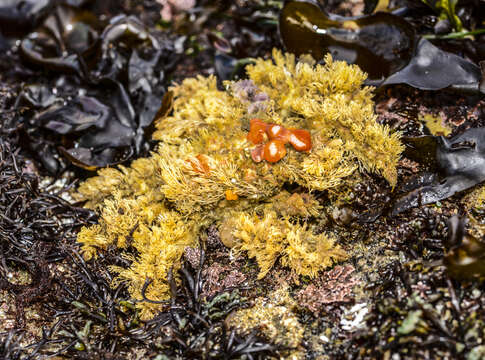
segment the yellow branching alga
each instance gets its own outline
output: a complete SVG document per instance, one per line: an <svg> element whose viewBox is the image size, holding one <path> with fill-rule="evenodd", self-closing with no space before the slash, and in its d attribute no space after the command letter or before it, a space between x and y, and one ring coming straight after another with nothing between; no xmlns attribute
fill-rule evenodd
<svg viewBox="0 0 485 360"><path fill-rule="evenodd" d="M173 95L172 109L168 115L157 120L154 138L160 142L150 157L136 160L128 167L101 169L96 177L87 180L79 187L77 197L101 214L99 224L83 228L78 236L85 257L90 258L111 246L117 247L132 264L127 268L112 267L119 274L115 283L126 282L133 299L142 300L141 290L146 281L151 281L145 292L149 299L159 300L168 299L167 271L172 267L176 270L185 247L197 244L207 226L216 224L225 231L226 243L256 259L262 278L278 259L297 274L313 276L346 256L334 237L328 234L315 234L305 222L309 216L318 215L317 202L311 197L311 191L336 190L352 181L352 174L358 170L372 172L382 176L394 187L397 177L396 168L402 149L398 134L377 123L372 100L372 88L362 86L366 75L356 66L333 60L327 55L324 65L316 64L309 56L296 61L294 56L274 50L271 60L256 59L254 64L247 67L248 80L225 82L225 90L218 89L215 77L200 77L187 79L170 89ZM254 145L247 138L251 120L255 118L290 129L300 129L311 133L311 150L303 152L287 147L285 156L275 163L254 161L250 155ZM295 197L303 209L281 212L280 195L285 184L296 184L309 190L310 194ZM137 302L144 319L155 315L160 305L143 302Z"/></svg>
<svg viewBox="0 0 485 360"><path fill-rule="evenodd" d="M246 336L252 333L257 333L269 340L273 343L287 350L282 355L282 359L304 359L304 350L301 345L304 335L304 328L298 320L297 312L298 307L296 301L291 298L286 287L283 287L278 290L273 292L266 298L261 297L256 299L254 305L250 308L238 310L230 315L227 320L228 326L237 330L237 332Z"/></svg>

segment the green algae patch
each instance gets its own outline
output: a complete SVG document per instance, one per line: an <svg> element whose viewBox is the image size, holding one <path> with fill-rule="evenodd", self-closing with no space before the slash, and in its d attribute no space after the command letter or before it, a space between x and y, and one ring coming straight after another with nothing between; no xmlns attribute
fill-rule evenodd
<svg viewBox="0 0 485 360"><path fill-rule="evenodd" d="M169 298L168 270L180 268L180 259L186 246L196 246L208 225L215 224L222 229L224 243L256 260L260 270L259 278L263 278L277 261L291 269L296 275L316 276L318 272L347 257L336 238L324 232L317 234L307 221L310 216L318 216L318 204L306 193L294 195L295 205L286 207L281 203L285 185L294 184L311 192L329 190L335 193L355 181L353 173L367 171L383 176L393 188L397 180L397 165L402 148L398 133L391 133L389 128L376 122L371 87L362 87L366 76L358 67L326 57L324 65L317 64L307 55L297 61L294 56L274 50L271 60L256 59L255 64L247 67L248 80L224 83L224 90L217 89L216 77L200 77L187 79L170 89L173 98L171 113L157 120L154 138L160 142L150 157L136 160L128 167L100 169L97 176L87 180L79 188L76 197L101 215L98 225L83 228L77 237L87 259L116 246L130 265L111 267L118 275L113 284L126 284L144 319L152 317L164 305L157 303ZM254 151L259 145L248 140L250 122L254 119L298 133L302 130L311 135L311 149L302 152L288 145L278 162L255 161ZM144 295L153 302L143 301Z"/></svg>

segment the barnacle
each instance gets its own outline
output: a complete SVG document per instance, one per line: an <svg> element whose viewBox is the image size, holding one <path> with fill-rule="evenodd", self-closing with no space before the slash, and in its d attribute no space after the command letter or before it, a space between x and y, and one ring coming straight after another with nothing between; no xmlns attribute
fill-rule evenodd
<svg viewBox="0 0 485 360"><path fill-rule="evenodd" d="M141 300L144 283L146 297L155 300L168 299L167 271L172 267L177 270L184 247L197 245L200 230L214 223L219 225L224 243L256 260L262 278L278 260L297 274L314 276L321 270L346 257L336 238L325 233L316 234L307 221L309 217L318 216L319 205L307 194L294 196L295 205L281 204L282 189L287 184L299 185L310 191L337 190L342 186L352 183L352 174L359 169L382 175L393 187L396 183L396 167L402 148L398 135L376 122L370 88L362 87L365 75L358 67L326 57L324 65L316 64L309 56L296 61L295 56L274 50L272 60L255 59L255 64L247 67L249 79L236 82L226 82L224 90L218 89L216 78L212 76L187 79L170 89L173 95L172 112L157 121L153 137L160 142L150 157L136 160L128 167L100 170L97 176L86 181L79 188L75 198L100 213L99 224L82 229L78 236L85 257L90 258L109 248L117 248L132 265L112 268L118 275L114 284L125 283L134 299ZM145 319L151 317L161 305L141 301L136 304Z"/></svg>

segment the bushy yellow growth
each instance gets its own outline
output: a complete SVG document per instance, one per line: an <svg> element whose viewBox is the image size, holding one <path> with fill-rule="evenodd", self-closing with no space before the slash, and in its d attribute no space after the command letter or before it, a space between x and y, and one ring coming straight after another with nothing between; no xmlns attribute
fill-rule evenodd
<svg viewBox="0 0 485 360"><path fill-rule="evenodd" d="M277 259L280 258L281 263L289 267L299 275L305 275L313 277L320 271L332 265L334 261L344 260L346 256L345 252L336 244L334 239L324 234L314 235L305 225L293 224L287 219L280 221L274 211L268 211L260 218L257 214L241 212L236 218L234 225L233 236L240 241L236 243L235 249L241 251L247 251L249 257L255 258L260 269L259 278L263 278L272 267Z"/></svg>
<svg viewBox="0 0 485 360"><path fill-rule="evenodd" d="M334 62L329 54L325 57L325 65L318 65L310 58L296 63L294 55L273 51L274 61L258 59L255 65L248 66L247 71L249 76L259 88L274 100L273 111L285 116L284 122L311 130L313 136L320 135L317 144L327 145L333 139L341 139L343 154L338 154L348 161L355 157L366 170L381 173L394 187L397 180L396 166L403 148L398 134L391 134L388 128L377 123L371 94L372 88L362 86L366 76L357 66L338 61ZM326 162L315 158L312 162L315 169L325 168Z"/></svg>
<svg viewBox="0 0 485 360"><path fill-rule="evenodd" d="M283 224L277 220L275 212L270 212L261 219L255 214L239 213L234 223L234 228L232 233L235 238L239 240L236 244L235 248L240 251L247 251L249 257L256 259L260 269L259 278L263 278L272 267L280 254L284 251L286 240L286 234Z"/></svg>
<svg viewBox="0 0 485 360"><path fill-rule="evenodd" d="M120 165L118 169L108 168L102 169L98 171L98 176L94 177L88 179L79 186L78 192L73 195L77 200L86 201L85 207L97 209L103 206L105 198L111 199L117 193L124 198L130 198L140 196L153 202L159 202L163 200L163 195L158 189L162 185L162 181L159 176L160 170L159 165L156 158L151 157L134 160L129 168Z"/></svg>
<svg viewBox="0 0 485 360"><path fill-rule="evenodd" d="M243 108L239 102L227 92L218 90L216 78L211 76L207 78L199 76L195 78L186 79L181 86L177 86L170 88L174 95L174 100L173 105L174 115L166 118L159 122L157 126L159 130L154 134L153 138L169 144L182 144L188 139L195 140L208 130L232 128L239 122L244 113ZM215 143L215 148L220 148Z"/></svg>
<svg viewBox="0 0 485 360"><path fill-rule="evenodd" d="M113 271L119 274L113 285L116 285L123 282L128 284L128 289L132 297L137 300L142 300L141 291L146 281L150 280L150 284L146 289L145 294L148 299L160 301L168 298L170 293L167 277L171 267L175 272L180 266L180 260L186 246L196 246L196 240L190 227L176 213L168 211L158 216L157 224L150 227L142 224L133 235L133 247L137 250L138 256L126 253L125 257L132 262L130 268L110 267ZM145 319L153 317L159 309L160 305L143 302L141 308L141 317Z"/></svg>
<svg viewBox="0 0 485 360"><path fill-rule="evenodd" d="M97 176L86 181L79 187L76 198L100 213L99 224L83 229L77 238L87 259L110 247L117 247L132 264L126 268L114 268L118 274L116 283L125 282L135 300L141 298L140 290L148 278L151 282L147 289L147 297L154 299L164 299L168 296L166 279L168 268L177 264L184 247L195 243L200 229L210 224L231 224L235 229L226 229L233 247L257 259L263 277L278 258L297 273L312 276L322 269L343 258L345 253L326 235L314 235L307 227L296 224L320 213L318 203L307 196L294 195L294 206L279 206L276 199L285 184L297 184L309 190L335 190L352 182L352 174L359 169L382 174L393 187L396 182L396 166L402 148L398 136L376 122L370 88L361 86L366 76L359 68L327 57L325 65L316 65L308 56L297 62L293 56L274 50L272 60L259 59L248 68L249 79L236 82L225 82L225 90L219 90L215 77L187 79L171 88L174 98L170 115L157 120L154 138L160 143L150 157L134 161L131 166L100 170ZM310 152L298 152L288 145L286 156L276 163L254 162L250 154L255 146L246 139L252 118L293 128L306 130L311 133L312 147ZM156 305L139 302L138 306L147 318L157 310ZM270 204L261 217L256 216L254 210L265 202ZM228 222L229 213L238 215Z"/></svg>
<svg viewBox="0 0 485 360"><path fill-rule="evenodd" d="M300 193L296 192L292 194L284 190L279 193L279 194L272 198L272 207L276 212L280 216L288 218L289 217L294 217L307 218L312 216L316 217L322 212L322 207L318 201L309 193Z"/></svg>
<svg viewBox="0 0 485 360"><path fill-rule="evenodd" d="M215 77L188 79L172 89L174 96L172 115L158 121L154 138L162 142L155 157L161 162L162 191L184 214L197 211L206 206L213 207L225 198L224 194L229 190L241 197L257 200L266 198L278 192L284 182L297 183L311 190L324 190L338 186L360 167L382 174L394 187L397 176L396 167L402 147L397 134L391 134L388 128L377 123L371 98L371 88L361 86L366 75L357 67L334 61L328 56L326 65L314 65L313 61L296 62L293 55L273 51L274 61L257 59L256 64L248 67L249 81L227 82L225 91L218 90ZM290 150L287 156L273 166L265 162L257 164L252 161L250 151L254 146L246 140L249 120L256 117L266 122L309 130L312 136L313 148L309 154ZM193 170L194 157L203 155L210 171L202 172Z"/></svg>
<svg viewBox="0 0 485 360"><path fill-rule="evenodd" d="M105 199L101 212L99 224L91 227L84 227L78 235L78 241L83 242L83 251L86 258L89 259L96 254L98 250L106 250L108 246L113 245L122 249L126 248L133 235L138 229L140 224L147 224L152 225L162 213L167 212L162 202L149 201L146 197L133 198L133 199L122 198L121 191L113 191L113 199Z"/></svg>
<svg viewBox="0 0 485 360"><path fill-rule="evenodd" d="M268 298L258 298L253 307L246 309L239 310L229 318L228 326L235 329L242 335L247 335L255 331L266 338L273 343L289 350L287 356L284 358L293 359L302 358L303 353L296 352L291 350L300 348L304 333L304 328L299 322L295 312L297 308L295 301L291 299L286 288L282 288L269 295Z"/></svg>
<svg viewBox="0 0 485 360"><path fill-rule="evenodd" d="M112 285L126 283L131 296L136 300L142 300L141 290L146 281L151 281L145 292L146 297L152 300L166 300L169 296L169 290L167 276L169 269L173 267L175 272L179 267L179 261L186 246L195 246L197 242L195 234L195 222L183 219L179 213L167 210L162 201L155 201L145 196L130 198L122 198L120 191L114 191L112 199L106 199L102 207L99 224L88 227L83 227L78 235L78 241L83 244L82 250L85 258L96 257L98 251L105 250L111 246L116 247L122 251L122 256L131 262L131 266L127 268L112 266L111 270L119 274ZM143 302L139 306L142 318L147 319L155 315L160 305Z"/></svg>

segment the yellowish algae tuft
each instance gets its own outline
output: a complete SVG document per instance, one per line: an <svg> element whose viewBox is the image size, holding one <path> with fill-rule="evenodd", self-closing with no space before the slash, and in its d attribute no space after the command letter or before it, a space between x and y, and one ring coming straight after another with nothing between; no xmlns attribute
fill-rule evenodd
<svg viewBox="0 0 485 360"><path fill-rule="evenodd" d="M229 327L236 329L241 335L248 335L255 331L261 336L263 336L275 344L287 349L288 354L283 358L290 359L295 359L304 358L301 343L304 333L304 328L300 323L296 314L297 308L297 304L290 296L287 288L284 287L272 293L266 298L260 298L256 299L254 306L247 309L241 309L230 315L227 322Z"/></svg>
<svg viewBox="0 0 485 360"><path fill-rule="evenodd" d="M443 118L439 115L425 114L421 114L418 119L425 124L428 129L432 135L438 136L440 135L447 136L451 134L452 130L449 126L443 124Z"/></svg>
<svg viewBox="0 0 485 360"><path fill-rule="evenodd" d="M318 215L319 205L310 195L315 190L336 192L351 183L355 171L369 171L382 176L394 187L397 180L397 165L402 149L398 134L377 123L372 100L372 88L362 86L366 76L358 67L326 57L324 65L317 64L309 56L296 61L294 56L275 50L271 60L256 59L255 64L247 67L249 79L236 82L225 82L225 90L218 90L215 76L191 78L171 88L174 98L170 115L157 120L154 138L160 142L150 157L136 160L128 167L103 169L94 177L81 184L76 195L78 200L86 201L86 206L100 212L99 224L82 228L78 236L84 255L88 259L111 247L116 247L132 264L128 267L112 267L118 275L114 284L125 283L134 299L142 301L141 288L149 280L145 295L154 301L169 298L167 273L170 268L178 269L184 247L197 245L202 229L214 223L219 226L224 243L256 260L260 269L260 277L264 277L277 260L297 274L313 277L320 271L345 258L346 254L330 234L314 232L307 223L308 218ZM286 156L276 163L254 162L250 154L255 145L246 140L250 121L255 117L265 122L308 131L311 135L312 147L310 152L300 152L288 147ZM161 305L137 301L142 318L150 318L159 310ZM308 190L310 194L289 194L281 190L285 184L296 184Z"/></svg>
<svg viewBox="0 0 485 360"><path fill-rule="evenodd" d="M279 220L275 212L265 212L261 219L256 213L241 212L235 215L233 235L237 240L234 247L238 251L247 251L250 258L255 258L260 268L259 278L263 278L272 267L278 257L282 264L291 268L298 274L315 277L319 271L332 265L334 261L346 259L346 254L339 246L335 244L335 240L325 234L315 235L306 226L292 224L288 219Z"/></svg>

